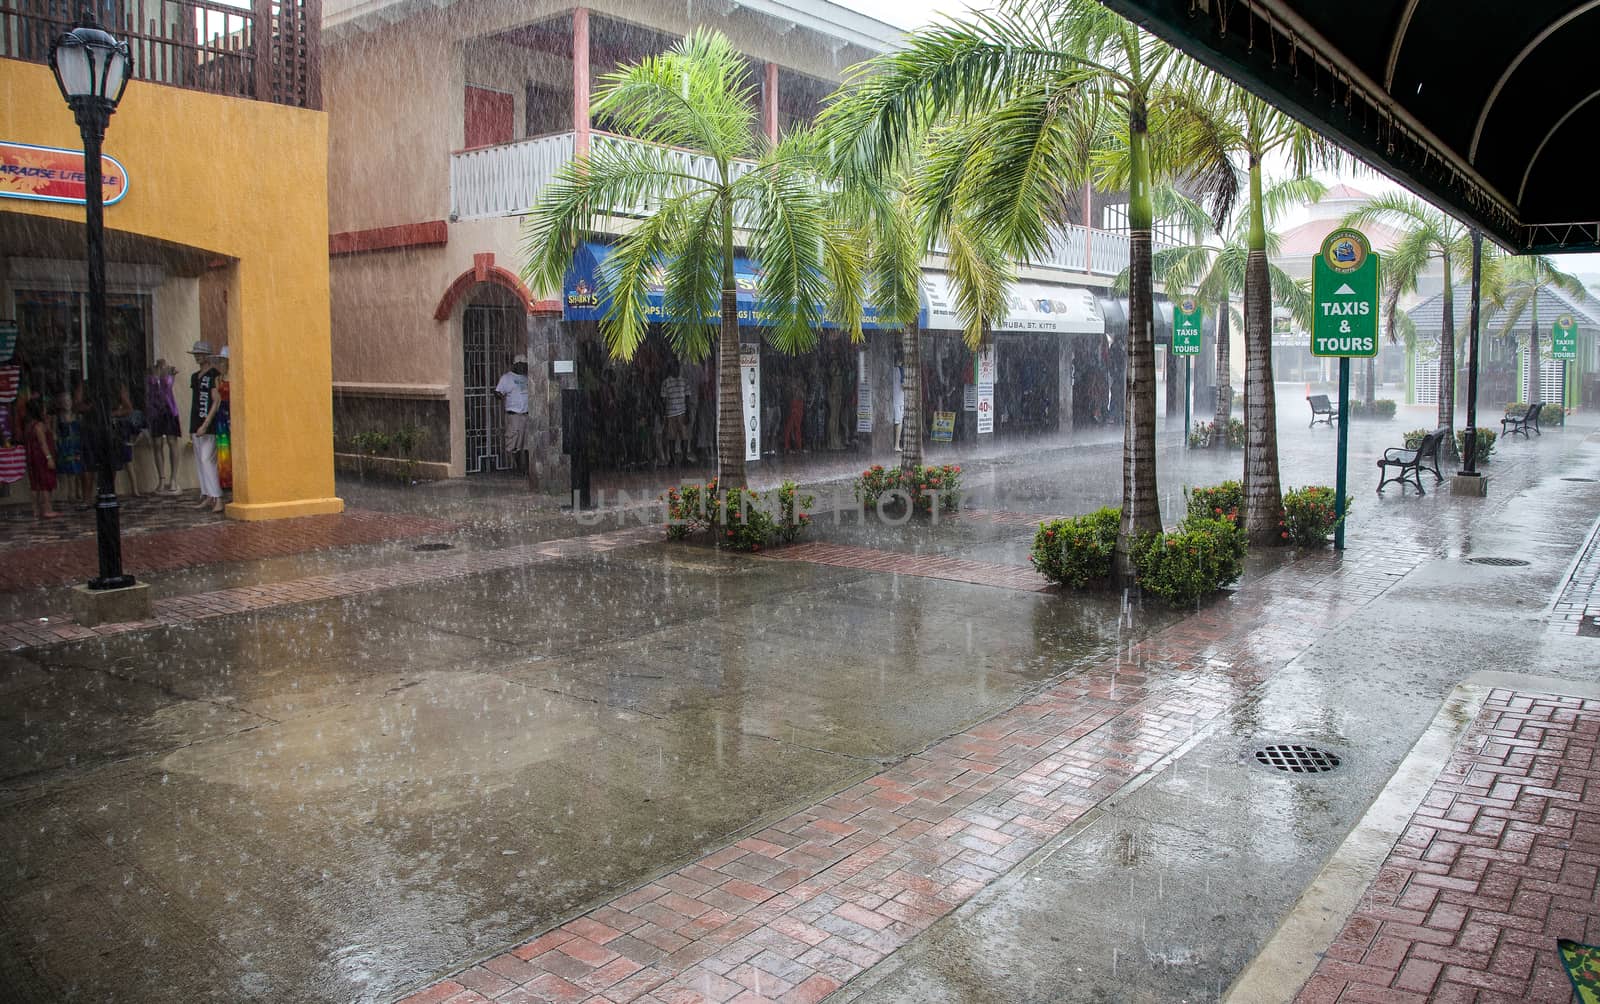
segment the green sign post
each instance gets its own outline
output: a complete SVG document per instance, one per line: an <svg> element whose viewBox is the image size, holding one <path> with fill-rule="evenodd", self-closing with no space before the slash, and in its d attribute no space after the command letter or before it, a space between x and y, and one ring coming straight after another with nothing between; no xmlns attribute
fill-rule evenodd
<svg viewBox="0 0 1600 1004"><path fill-rule="evenodd" d="M1339 228L1328 235L1312 265L1313 321L1311 339L1312 355L1340 358L1339 420L1336 477L1336 514L1341 518L1335 532L1335 548L1343 550L1346 500L1350 357L1370 358L1378 354L1378 310L1379 260L1363 233L1350 228Z"/></svg>
<svg viewBox="0 0 1600 1004"><path fill-rule="evenodd" d="M1577 331L1574 320L1570 315L1561 315L1554 323L1551 338L1551 359L1575 361L1577 357Z"/></svg>
<svg viewBox="0 0 1600 1004"><path fill-rule="evenodd" d="M1192 360L1201 353L1203 310L1195 300L1187 297L1174 304L1174 322L1172 348L1172 357L1185 356L1185 443L1186 449L1190 434L1192 387Z"/></svg>

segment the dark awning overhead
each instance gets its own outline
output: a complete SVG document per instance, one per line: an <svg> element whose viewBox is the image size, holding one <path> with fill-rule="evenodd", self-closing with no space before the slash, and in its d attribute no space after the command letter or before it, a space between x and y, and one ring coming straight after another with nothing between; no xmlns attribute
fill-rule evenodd
<svg viewBox="0 0 1600 1004"><path fill-rule="evenodd" d="M1600 251L1600 186L1594 185L1587 150L1600 130L1600 82L1594 72L1595 53L1600 52L1600 3L1540 0L1505 3L1380 0L1333 4L1315 0L1104 0L1110 6L1308 123L1312 123L1369 161L1515 252Z"/></svg>

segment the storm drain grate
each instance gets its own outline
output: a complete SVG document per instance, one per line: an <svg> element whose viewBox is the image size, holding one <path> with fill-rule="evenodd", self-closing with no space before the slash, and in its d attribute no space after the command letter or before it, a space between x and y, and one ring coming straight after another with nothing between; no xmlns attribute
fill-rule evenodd
<svg viewBox="0 0 1600 1004"><path fill-rule="evenodd" d="M1522 559L1488 556L1490 557L1473 557L1465 559L1469 563L1489 566L1506 567L1528 566L1530 562Z"/></svg>
<svg viewBox="0 0 1600 1004"><path fill-rule="evenodd" d="M1302 744L1276 744L1263 747L1254 751L1253 756L1262 765L1293 774L1327 773L1341 765L1341 758L1333 752Z"/></svg>
<svg viewBox="0 0 1600 1004"><path fill-rule="evenodd" d="M1582 482L1591 483L1596 481L1597 479L1589 477L1564 477L1560 480L1571 482Z"/></svg>
<svg viewBox="0 0 1600 1004"><path fill-rule="evenodd" d="M413 546L411 550L415 552L434 552L452 549L454 545L449 543L441 542L431 542Z"/></svg>

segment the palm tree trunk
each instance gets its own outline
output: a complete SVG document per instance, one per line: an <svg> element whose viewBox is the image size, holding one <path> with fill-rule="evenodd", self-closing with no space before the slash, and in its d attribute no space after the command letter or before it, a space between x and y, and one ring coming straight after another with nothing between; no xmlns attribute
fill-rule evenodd
<svg viewBox="0 0 1600 1004"><path fill-rule="evenodd" d="M746 488L745 453L741 384L740 347L736 290L729 284L721 292L721 321L719 337L719 399L717 417L717 479L722 490Z"/></svg>
<svg viewBox="0 0 1600 1004"><path fill-rule="evenodd" d="M1231 305L1228 300L1223 300L1220 305L1216 327L1217 334L1216 359L1216 393L1213 438L1210 445L1214 449L1223 450L1227 448L1226 430L1231 417L1232 392L1231 379Z"/></svg>
<svg viewBox="0 0 1600 1004"><path fill-rule="evenodd" d="M901 427L901 469L908 472L923 464L923 457L920 374L920 329L918 320L914 319L903 328L902 346L903 375L903 413Z"/></svg>
<svg viewBox="0 0 1600 1004"><path fill-rule="evenodd" d="M1161 532L1162 526L1157 488L1155 450L1155 389L1152 284L1152 212L1145 103L1142 92L1135 90L1130 96L1130 191L1128 212L1130 229L1130 282L1124 415L1123 504L1114 560L1114 574L1120 585L1131 586L1135 580L1134 553L1144 535Z"/></svg>
<svg viewBox="0 0 1600 1004"><path fill-rule="evenodd" d="M1281 545L1282 498L1276 438L1275 394L1271 355L1271 303L1261 188L1261 171L1258 159L1252 156L1250 168L1250 231L1245 275L1244 312L1246 359L1246 382L1245 525L1251 545Z"/></svg>
<svg viewBox="0 0 1600 1004"><path fill-rule="evenodd" d="M1375 393L1377 362L1378 356L1373 356L1366 361L1363 398L1370 418L1375 402Z"/></svg>
<svg viewBox="0 0 1600 1004"><path fill-rule="evenodd" d="M1455 340L1453 306L1453 281L1450 256L1446 250L1442 256L1444 283L1442 294L1442 315L1439 357L1437 427L1450 429L1450 434L1444 439L1443 450L1446 456L1454 458L1456 454L1453 425L1454 411L1454 391L1456 371L1455 358Z"/></svg>

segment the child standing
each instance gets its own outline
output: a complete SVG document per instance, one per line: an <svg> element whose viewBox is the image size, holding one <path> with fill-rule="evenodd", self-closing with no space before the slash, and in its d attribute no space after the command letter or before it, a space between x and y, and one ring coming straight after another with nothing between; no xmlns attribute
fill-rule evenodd
<svg viewBox="0 0 1600 1004"><path fill-rule="evenodd" d="M55 438L46 420L41 400L35 397L29 399L26 406L27 419L25 433L26 465L35 514L38 519L58 518L61 514L52 509L51 494L57 485Z"/></svg>

